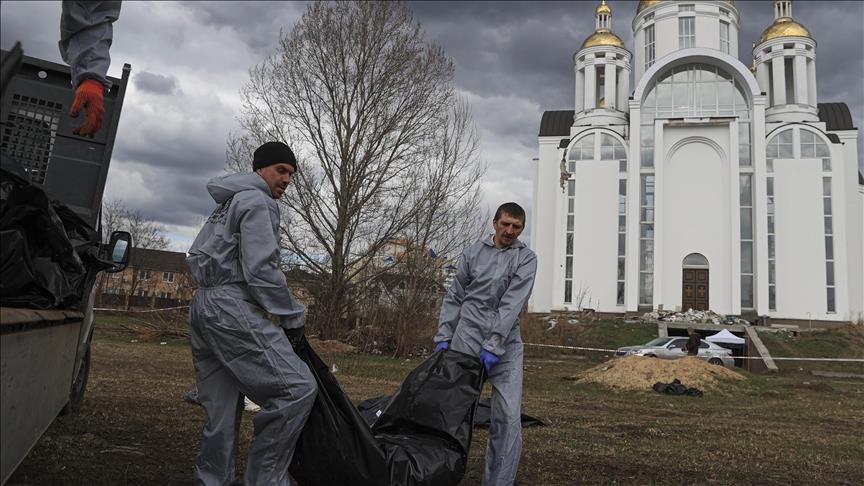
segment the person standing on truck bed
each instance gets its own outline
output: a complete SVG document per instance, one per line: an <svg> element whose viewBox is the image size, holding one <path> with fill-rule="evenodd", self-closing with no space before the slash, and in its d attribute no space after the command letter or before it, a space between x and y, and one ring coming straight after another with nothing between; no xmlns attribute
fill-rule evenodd
<svg viewBox="0 0 864 486"><path fill-rule="evenodd" d="M86 120L83 125L74 129L73 134L92 138L101 127L104 110L104 91L110 89L112 84L107 78L107 72L110 65L109 51L113 37L113 23L120 17L121 1L75 1L63 0L62 5L59 48L62 59L70 66L72 84L75 89L75 96L69 112L70 117L76 118L82 109L86 111Z"/></svg>
<svg viewBox="0 0 864 486"><path fill-rule="evenodd" d="M523 378L523 347L519 322L519 315L531 295L537 266L536 254L518 239L526 223L524 208L513 202L500 205L493 219L494 234L475 243L464 250L459 258L455 277L443 300L440 313L438 331L434 338L437 351L448 349L478 356L485 368L492 386L490 427L483 481L483 486L505 486L514 484L522 449L521 405Z"/></svg>
<svg viewBox="0 0 864 486"><path fill-rule="evenodd" d="M192 274L199 287L190 306L191 342L199 398L207 414L195 467L196 484L213 485L233 484L235 472L235 456L245 395L262 407L254 418L255 437L247 459L243 485L289 485L288 470L298 437L306 422L317 393L317 385L307 366L295 353L293 348L304 334L305 308L295 300L280 269L279 227L280 217L276 200L282 197L297 167L295 156L288 146L280 142L267 142L254 151L253 172L233 174L212 179L206 187L218 205L197 236L186 258ZM268 313L279 317L281 327L268 319Z"/></svg>

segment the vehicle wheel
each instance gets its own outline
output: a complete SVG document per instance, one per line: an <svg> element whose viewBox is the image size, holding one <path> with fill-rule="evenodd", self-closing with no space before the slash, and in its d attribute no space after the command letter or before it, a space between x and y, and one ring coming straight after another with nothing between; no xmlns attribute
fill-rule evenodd
<svg viewBox="0 0 864 486"><path fill-rule="evenodd" d="M83 359L78 373L73 383L71 388L68 402L61 411L61 415L76 415L80 411L87 385L89 377L91 358L91 351L89 345Z"/></svg>
<svg viewBox="0 0 864 486"><path fill-rule="evenodd" d="M722 367L723 363L722 360L718 358L712 358L708 360L709 365L710 364L717 365L721 365Z"/></svg>

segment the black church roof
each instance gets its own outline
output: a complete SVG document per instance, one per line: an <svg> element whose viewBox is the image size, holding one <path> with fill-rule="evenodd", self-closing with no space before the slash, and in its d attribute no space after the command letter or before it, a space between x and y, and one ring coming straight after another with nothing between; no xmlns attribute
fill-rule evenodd
<svg viewBox="0 0 864 486"><path fill-rule="evenodd" d="M826 123L827 131L848 130L856 129L854 128L850 111L846 103L817 103L819 120Z"/></svg>
<svg viewBox="0 0 864 486"><path fill-rule="evenodd" d="M575 110L555 110L553 111L546 111L542 114L539 136L569 136L571 127L574 119Z"/></svg>

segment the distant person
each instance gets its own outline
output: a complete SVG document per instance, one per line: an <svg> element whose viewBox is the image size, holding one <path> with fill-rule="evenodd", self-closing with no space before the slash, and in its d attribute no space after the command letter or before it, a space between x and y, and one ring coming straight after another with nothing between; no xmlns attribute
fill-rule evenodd
<svg viewBox="0 0 864 486"><path fill-rule="evenodd" d="M86 120L83 125L74 129L73 134L92 138L101 127L104 110L104 91L111 88L111 83L107 78L107 72L110 65L109 51L113 37L113 23L120 17L121 1L67 1L62 2L59 49L62 58L70 67L72 84L75 89L75 95L69 113L70 117L77 118L82 110L86 111Z"/></svg>
<svg viewBox="0 0 864 486"><path fill-rule="evenodd" d="M691 327L687 329L689 337L687 343L685 344L684 351L687 352L688 356L697 356L700 347L701 341L700 335Z"/></svg>
<svg viewBox="0 0 864 486"><path fill-rule="evenodd" d="M289 485L288 470L298 438L313 405L317 390L316 382L307 366L293 351L304 333L305 308L295 300L280 269L279 227L280 217L276 200L282 197L297 168L297 162L291 149L282 142L267 142L254 151L253 172L233 174L212 179L207 187L217 206L194 241L186 260L199 287L190 306L191 344L199 399L207 414L195 469L195 484L226 485L234 484L241 411L244 407L244 395L261 407L253 419L255 435L246 463L243 485ZM268 318L268 313L279 318L279 326Z"/></svg>
<svg viewBox="0 0 864 486"><path fill-rule="evenodd" d="M478 356L488 374L488 380L492 385L490 430L487 448L483 485L504 486L514 484L521 455L522 441L521 408L523 377L523 347L520 330L519 315L531 295L537 266L536 254L518 239L525 226L525 212L518 204L510 202L500 206L493 217L494 234L475 243L463 251L459 259L455 277L442 303L438 331L434 339L437 351L448 349Z"/></svg>

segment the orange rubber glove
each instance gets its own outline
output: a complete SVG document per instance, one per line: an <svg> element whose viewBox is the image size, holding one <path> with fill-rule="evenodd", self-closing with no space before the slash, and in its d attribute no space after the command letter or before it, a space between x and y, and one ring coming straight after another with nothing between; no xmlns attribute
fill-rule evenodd
<svg viewBox="0 0 864 486"><path fill-rule="evenodd" d="M92 79L87 79L80 83L76 90L74 100L69 113L72 118L77 118L82 108L86 110L86 120L83 125L74 129L73 134L92 138L101 127L104 110L104 102L103 100L104 88L103 84L96 80Z"/></svg>

